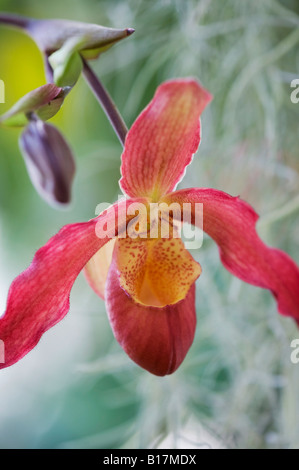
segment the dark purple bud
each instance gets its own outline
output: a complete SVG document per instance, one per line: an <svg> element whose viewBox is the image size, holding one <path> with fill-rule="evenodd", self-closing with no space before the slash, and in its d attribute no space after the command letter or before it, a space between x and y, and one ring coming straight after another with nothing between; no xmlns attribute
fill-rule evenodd
<svg viewBox="0 0 299 470"><path fill-rule="evenodd" d="M26 165L28 173L34 186L40 195L51 205L64 204L68 204L71 199L71 190L75 172L75 162L71 151L67 143L61 134L54 126L44 122L41 119L31 120L21 135L19 143Z"/></svg>

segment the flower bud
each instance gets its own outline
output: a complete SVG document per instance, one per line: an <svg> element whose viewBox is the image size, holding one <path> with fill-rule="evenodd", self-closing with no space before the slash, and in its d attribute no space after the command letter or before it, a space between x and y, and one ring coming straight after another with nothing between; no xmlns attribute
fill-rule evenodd
<svg viewBox="0 0 299 470"><path fill-rule="evenodd" d="M24 96L8 111L0 117L0 123L1 123L7 126L18 127L22 127L28 124L28 115L34 112L41 120L47 120L53 117L59 110L63 102L65 97L69 90L58 87L54 84L46 84L30 92Z"/></svg>
<svg viewBox="0 0 299 470"><path fill-rule="evenodd" d="M71 199L71 189L75 171L75 162L71 150L63 137L60 133L54 126L44 122L41 119L31 120L21 135L19 143L26 165L28 173L34 186L39 194L50 204L54 205L59 204L68 204Z"/></svg>
<svg viewBox="0 0 299 470"><path fill-rule="evenodd" d="M87 59L96 58L99 54L107 49L120 40L132 34L134 30L130 28L120 29L109 28L95 24L59 19L51 19L49 20L30 20L27 26L27 31L36 42L41 50L48 54L52 53L63 47L70 38L84 38L79 50L82 56Z"/></svg>

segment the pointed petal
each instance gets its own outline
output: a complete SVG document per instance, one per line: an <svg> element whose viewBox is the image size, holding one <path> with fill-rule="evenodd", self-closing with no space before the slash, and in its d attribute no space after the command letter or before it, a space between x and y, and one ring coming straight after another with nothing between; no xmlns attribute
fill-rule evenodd
<svg viewBox="0 0 299 470"><path fill-rule="evenodd" d="M174 304L185 298L191 286L201 273L201 266L196 262L185 248L181 238L137 239L125 238L127 239L118 239L116 242L113 256L119 273L119 281L122 288L138 303L148 306L161 307Z"/></svg>
<svg viewBox="0 0 299 470"><path fill-rule="evenodd" d="M116 264L113 260L110 267L107 280L105 297L108 315L115 337L129 357L140 366L155 375L162 376L173 373L181 364L193 342L196 325L195 300L195 284L192 285L185 299L173 305L162 308L146 307L135 303L120 286Z"/></svg>
<svg viewBox="0 0 299 470"><path fill-rule="evenodd" d="M98 295L103 299L105 298L105 286L108 273L110 265L112 260L112 256L115 243L116 239L113 239L104 246L89 260L87 264L84 268L84 273L87 280L89 284L94 291Z"/></svg>
<svg viewBox="0 0 299 470"><path fill-rule="evenodd" d="M49 240L45 246L38 250L30 266L12 282L9 293L6 312L0 320L0 338L5 344L5 364L0 364L1 368L10 366L19 360L37 344L43 333L53 326L65 316L69 309L69 295L75 279L91 257L116 234L114 221L118 214L131 201L123 201L112 206L98 217L88 222L64 226L59 233ZM109 226L104 237L99 237L98 224ZM119 226L119 231L123 228Z"/></svg>
<svg viewBox="0 0 299 470"><path fill-rule="evenodd" d="M133 197L138 196L147 196L157 200L162 195L173 190L184 174L186 166L191 162L192 158L198 147L200 140L200 127L199 118L205 107L211 99L211 95L193 79L179 79L166 82L158 88L152 101L137 119L128 133L125 144L125 148L122 158L120 185L126 194Z"/></svg>
<svg viewBox="0 0 299 470"><path fill-rule="evenodd" d="M119 41L127 37L133 33L134 29L130 28L122 29L116 29L94 24L61 19L47 19L43 20L30 20L27 26L27 32L31 35L38 45L40 49L46 52L53 52L62 47L69 38L79 37L84 38L80 48L84 55L87 54L87 58L95 58L114 44Z"/></svg>
<svg viewBox="0 0 299 470"><path fill-rule="evenodd" d="M297 322L299 318L299 270L295 263L287 254L280 250L268 247L259 237L255 228L258 216L251 206L237 197L233 197L221 191L210 189L198 188L178 191L165 197L164 201L169 204L176 202L182 204L191 203L193 221L196 225L195 214L195 203L203 204L203 230L211 236L219 246L222 263L231 273L250 284L264 288L269 289L277 300L278 309L281 314L293 317Z"/></svg>

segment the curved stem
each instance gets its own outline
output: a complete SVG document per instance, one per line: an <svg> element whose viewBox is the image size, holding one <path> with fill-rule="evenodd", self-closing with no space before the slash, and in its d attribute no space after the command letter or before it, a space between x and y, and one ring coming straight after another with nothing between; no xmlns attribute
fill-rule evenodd
<svg viewBox="0 0 299 470"><path fill-rule="evenodd" d="M116 106L106 90L91 68L89 66L86 61L83 60L83 74L87 82L95 96L101 105L117 135L122 145L124 145L126 136L128 131L125 123Z"/></svg>
<svg viewBox="0 0 299 470"><path fill-rule="evenodd" d="M10 14L6 13L0 13L0 24L5 24L13 26L24 29L26 29L26 28L31 20L28 18L17 15Z"/></svg>

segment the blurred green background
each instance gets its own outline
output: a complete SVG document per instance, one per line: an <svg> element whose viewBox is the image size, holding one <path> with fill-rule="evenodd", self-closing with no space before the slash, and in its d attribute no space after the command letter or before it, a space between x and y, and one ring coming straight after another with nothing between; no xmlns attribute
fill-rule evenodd
<svg viewBox="0 0 299 470"><path fill-rule="evenodd" d="M181 368L171 377L156 378L132 363L113 338L103 303L91 290L81 274L76 282L71 297L71 311L64 320L45 335L35 349L21 361L0 375L0 448L155 448L167 435L169 447L206 447L215 445L199 431L204 428L224 446L235 448L299 448L299 365L290 361L290 341L299 337L298 330L290 319L279 316L274 299L268 292L244 284L230 275L220 264L217 246L206 238L202 249L192 254L202 265L203 273L197 284L197 330L194 343ZM286 251L299 263L299 157L299 105L290 101L290 80L299 77L299 5L297 0L159 0L119 0L11 1L0 0L0 9L37 18L65 18L97 23L117 28L134 27L136 32L91 64L113 97L129 127L152 96L157 86L166 79L191 75L197 77L215 98L202 117L202 144L180 187L213 187L241 197L251 203L261 216L259 232L265 241ZM57 211L40 199L30 182L18 146L19 130L0 128L0 308L4 312L9 284L31 261L35 251L64 225L93 218L97 203L114 201L120 192L118 187L121 146L102 111L82 77L53 121L68 139L76 157L77 171L73 192L73 202L69 210ZM6 84L6 103L0 105L1 114L28 91L45 83L42 57L32 40L17 30L0 25L0 77Z"/></svg>

